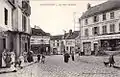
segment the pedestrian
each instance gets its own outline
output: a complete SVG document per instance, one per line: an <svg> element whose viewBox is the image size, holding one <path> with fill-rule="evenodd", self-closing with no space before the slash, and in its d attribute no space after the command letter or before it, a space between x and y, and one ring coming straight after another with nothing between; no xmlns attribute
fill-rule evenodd
<svg viewBox="0 0 120 77"><path fill-rule="evenodd" d="M45 61L45 55L42 54L41 63L43 63L44 65Z"/></svg>
<svg viewBox="0 0 120 77"><path fill-rule="evenodd" d="M23 55L25 64L27 61L27 52L24 50Z"/></svg>
<svg viewBox="0 0 120 77"><path fill-rule="evenodd" d="M38 54L37 56L37 60L39 63L40 59L40 54Z"/></svg>
<svg viewBox="0 0 120 77"><path fill-rule="evenodd" d="M71 53L72 61L74 61L74 52Z"/></svg>
<svg viewBox="0 0 120 77"><path fill-rule="evenodd" d="M15 51L13 51L15 50L11 51L11 68L10 66L11 70L13 70L15 72L16 72L15 63Z"/></svg>
<svg viewBox="0 0 120 77"><path fill-rule="evenodd" d="M115 62L114 59L114 55L110 55L109 60L110 68L112 65L113 67Z"/></svg>
<svg viewBox="0 0 120 77"><path fill-rule="evenodd" d="M70 56L68 53L65 53L64 56L64 62L67 63L68 63Z"/></svg>

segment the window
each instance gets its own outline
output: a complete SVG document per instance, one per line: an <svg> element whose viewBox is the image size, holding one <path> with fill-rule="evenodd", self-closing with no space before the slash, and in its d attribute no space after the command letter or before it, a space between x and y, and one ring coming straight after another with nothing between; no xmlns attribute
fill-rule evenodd
<svg viewBox="0 0 120 77"><path fill-rule="evenodd" d="M85 19L85 25L89 24L88 23L88 19Z"/></svg>
<svg viewBox="0 0 120 77"><path fill-rule="evenodd" d="M53 46L55 46L55 43L53 43Z"/></svg>
<svg viewBox="0 0 120 77"><path fill-rule="evenodd" d="M106 20L106 13L104 13L103 16L103 20Z"/></svg>
<svg viewBox="0 0 120 77"><path fill-rule="evenodd" d="M22 16L22 30L25 31L26 31L26 18L23 14Z"/></svg>
<svg viewBox="0 0 120 77"><path fill-rule="evenodd" d="M114 17L114 12L111 12L110 15L110 19L113 19Z"/></svg>
<svg viewBox="0 0 120 77"><path fill-rule="evenodd" d="M103 34L106 34L107 32L107 26L105 25L106 26L102 26L102 30Z"/></svg>
<svg viewBox="0 0 120 77"><path fill-rule="evenodd" d="M99 20L99 16L94 16L94 22L98 22Z"/></svg>
<svg viewBox="0 0 120 77"><path fill-rule="evenodd" d="M59 46L59 43L57 43L57 46Z"/></svg>
<svg viewBox="0 0 120 77"><path fill-rule="evenodd" d="M66 47L66 50L68 50L68 47Z"/></svg>
<svg viewBox="0 0 120 77"><path fill-rule="evenodd" d="M110 24L110 32L115 32L115 25L114 24Z"/></svg>
<svg viewBox="0 0 120 77"><path fill-rule="evenodd" d="M5 21L5 25L8 25L8 11L5 7L4 9L4 13L5 17L4 23Z"/></svg>
<svg viewBox="0 0 120 77"><path fill-rule="evenodd" d="M94 27L93 30L93 35L98 35L99 33L99 27Z"/></svg>
<svg viewBox="0 0 120 77"><path fill-rule="evenodd" d="M6 39L3 39L3 48L6 49Z"/></svg>
<svg viewBox="0 0 120 77"><path fill-rule="evenodd" d="M88 33L88 29L85 29L85 36L86 36L90 35Z"/></svg>
<svg viewBox="0 0 120 77"><path fill-rule="evenodd" d="M119 24L119 32L120 30L120 22Z"/></svg>

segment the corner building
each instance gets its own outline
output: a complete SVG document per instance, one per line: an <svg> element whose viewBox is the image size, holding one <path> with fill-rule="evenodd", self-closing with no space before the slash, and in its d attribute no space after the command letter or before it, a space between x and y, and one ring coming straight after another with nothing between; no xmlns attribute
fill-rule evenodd
<svg viewBox="0 0 120 77"><path fill-rule="evenodd" d="M81 39L80 37L81 42L80 47L81 47L81 51L85 53L85 55L91 55L91 54L95 55L97 54L99 50L111 51L115 52L113 51L119 51L120 49L120 1L114 1L110 0L112 1L108 1L98 5L91 7L90 3L89 5L88 3L88 8L86 12L81 16L79 20L80 24L80 35Z"/></svg>

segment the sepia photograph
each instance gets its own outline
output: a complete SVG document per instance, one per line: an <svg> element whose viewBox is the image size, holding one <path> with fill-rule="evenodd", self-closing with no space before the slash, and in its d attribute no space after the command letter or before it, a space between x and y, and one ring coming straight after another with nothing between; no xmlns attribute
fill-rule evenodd
<svg viewBox="0 0 120 77"><path fill-rule="evenodd" d="M0 77L120 77L120 0L0 0Z"/></svg>

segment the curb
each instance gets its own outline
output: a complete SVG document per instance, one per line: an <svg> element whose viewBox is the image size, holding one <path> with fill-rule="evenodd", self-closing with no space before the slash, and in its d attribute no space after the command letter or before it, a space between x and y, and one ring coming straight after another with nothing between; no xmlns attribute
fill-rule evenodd
<svg viewBox="0 0 120 77"><path fill-rule="evenodd" d="M22 68L18 68L17 70L9 71L0 71L0 74L10 73L17 72L17 71L29 66L33 65L34 64L38 62L34 62L32 63L31 63L25 66L22 66Z"/></svg>

